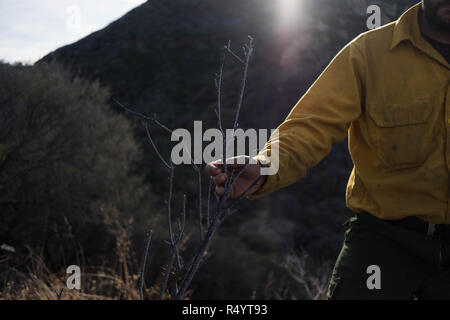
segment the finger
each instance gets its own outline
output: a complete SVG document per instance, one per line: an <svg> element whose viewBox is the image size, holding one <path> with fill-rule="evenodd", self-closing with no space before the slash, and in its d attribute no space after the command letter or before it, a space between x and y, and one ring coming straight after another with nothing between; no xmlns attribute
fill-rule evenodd
<svg viewBox="0 0 450 320"><path fill-rule="evenodd" d="M225 192L225 188L219 185L216 185L215 191L218 196L223 196Z"/></svg>
<svg viewBox="0 0 450 320"><path fill-rule="evenodd" d="M227 180L227 175L223 173L219 174L215 176L214 175L213 181L216 185L220 185L225 183Z"/></svg>
<svg viewBox="0 0 450 320"><path fill-rule="evenodd" d="M246 156L238 156L236 157L231 157L226 159L227 167L230 168L239 168L243 166L248 162L250 162L250 158Z"/></svg>
<svg viewBox="0 0 450 320"><path fill-rule="evenodd" d="M208 163L205 167L205 172L210 176L215 176L221 172L221 170L219 166L213 162L212 163Z"/></svg>

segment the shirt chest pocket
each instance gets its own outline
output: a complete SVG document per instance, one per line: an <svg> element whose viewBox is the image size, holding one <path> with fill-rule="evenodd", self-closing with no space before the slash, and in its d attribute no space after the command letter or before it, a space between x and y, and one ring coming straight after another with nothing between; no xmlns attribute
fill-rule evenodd
<svg viewBox="0 0 450 320"><path fill-rule="evenodd" d="M369 137L377 155L383 160L386 165L392 168L403 168L419 166L425 161L431 150L432 145L431 138L433 129L430 123L430 116L432 113L432 104L427 100L417 100L405 103L381 104L374 103L367 106L368 116L367 122Z"/></svg>

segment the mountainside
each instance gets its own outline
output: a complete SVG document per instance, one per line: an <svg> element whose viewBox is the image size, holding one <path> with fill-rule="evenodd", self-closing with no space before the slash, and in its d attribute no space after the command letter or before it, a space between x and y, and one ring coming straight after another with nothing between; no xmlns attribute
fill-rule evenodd
<svg viewBox="0 0 450 320"><path fill-rule="evenodd" d="M274 119L262 116L255 124L275 125L281 120L320 70L343 45L365 28L365 7L361 5L348 12L348 1L317 1L305 1L303 12L282 34L279 1L262 0L228 1L186 0L151 0L139 6L105 28L92 34L73 44L61 48L44 57L42 61L57 60L83 76L93 79L98 78L101 82L110 86L114 97L141 110L152 110L165 113L165 109L176 109L180 114L172 119L174 125L185 125L191 121L193 111L207 113L212 111L207 109L215 100L213 74L217 71L220 60L220 48L230 40L237 53L248 35L255 37L255 56L251 63L246 101L250 110L258 108L273 113ZM231 76L239 76L238 66L231 59L227 69Z"/></svg>
<svg viewBox="0 0 450 320"><path fill-rule="evenodd" d="M132 10L103 29L47 55L41 61L57 60L82 76L92 79L99 79L101 83L110 86L113 98L144 112L156 112L170 123L172 127L191 127L194 119L208 121L214 118L215 91L212 78L219 68L221 47L230 40L233 47L239 54L248 34L255 38L255 52L249 71L249 77L241 123L243 127L274 127L282 121L292 107L335 54L349 41L360 33L366 31L366 9L369 4L380 4L383 11L382 21L387 22L398 16L405 7L416 2L409 0L386 1L346 0L341 1L327 0L302 1L297 13L283 15L282 3L288 1L256 0L229 0L225 1L197 0L151 0ZM229 85L229 90L224 90L224 105L232 105L236 99L236 89L240 75L239 65L230 56L225 67L226 72L225 85Z"/></svg>

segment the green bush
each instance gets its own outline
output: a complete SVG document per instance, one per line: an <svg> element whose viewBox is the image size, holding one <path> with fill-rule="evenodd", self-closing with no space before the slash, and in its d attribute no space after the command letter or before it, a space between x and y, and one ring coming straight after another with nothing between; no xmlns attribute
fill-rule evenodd
<svg viewBox="0 0 450 320"><path fill-rule="evenodd" d="M127 119L111 111L108 105L109 92L96 82L92 83L73 76L57 65L44 63L34 66L12 65L0 63L0 243L7 243L16 248L18 255L27 251L26 247L43 254L48 264L55 267L75 263L83 263L82 257L88 257L90 264L103 264L113 245L118 224L128 223L131 218L139 220L139 226L149 226L142 221L149 199L148 192L138 176L133 173L134 163L140 159L141 153L134 139L133 131Z"/></svg>

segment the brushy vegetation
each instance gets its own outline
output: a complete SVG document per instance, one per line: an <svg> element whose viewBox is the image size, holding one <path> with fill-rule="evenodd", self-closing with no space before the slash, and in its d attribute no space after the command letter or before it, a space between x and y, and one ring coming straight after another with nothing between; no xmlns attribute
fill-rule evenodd
<svg viewBox="0 0 450 320"><path fill-rule="evenodd" d="M21 258L20 262L10 257L3 257L0 262L3 266L8 264L8 270L2 270L2 290L0 294L0 299L9 300L25 299L29 300L140 300L138 285L140 274L137 269L137 255L124 232L117 240L116 247L111 257L115 263L109 267L101 266L83 268L81 290L68 290L66 284L67 274L64 268L57 272L52 271L43 258L28 248L28 255ZM290 254L285 257L282 267L287 269L291 277L281 277L277 274L281 270L272 270L266 275L261 287L261 293L254 289L246 299L326 299L326 290L331 269L331 263L326 263L320 266L315 266L308 261L307 257ZM144 294L147 299L158 299L163 278L162 272L152 284L144 287ZM237 278L230 285L241 286L240 281L249 281L253 279ZM191 299L194 293L193 289L188 291L183 299ZM218 289L227 289L218 282L214 282ZM207 272L212 271L208 269L198 275L203 278ZM162 299L169 299L169 295L165 294ZM233 267L233 263L227 266Z"/></svg>
<svg viewBox="0 0 450 320"><path fill-rule="evenodd" d="M166 267L169 249L164 242L166 235L163 207L153 200L154 195L139 177L134 166L140 158L140 149L134 141L132 123L109 109L106 102L109 96L108 91L99 85L73 76L54 63L31 66L0 64L0 90L2 95L0 124L0 242L13 247L14 251L4 249L0 250L0 290L2 299L139 299L139 280L144 249L143 245L145 233L152 226L156 240L152 245L148 262L150 266L144 284L145 299L157 299ZM294 283L296 279L285 272L281 256L268 240L251 233L252 227L241 223L242 237L234 237L222 233L213 242L214 250L207 253L207 259L191 289L187 291L184 298L209 298L212 287L225 298L233 290L239 297L277 299L307 298L307 288ZM71 264L81 265L82 273L82 290L68 290L66 286L66 267ZM185 240L179 247L180 252L192 252L194 245L190 247L186 243L197 231L187 228ZM305 268L299 278L316 277L313 270ZM327 285L321 282L318 287Z"/></svg>
<svg viewBox="0 0 450 320"><path fill-rule="evenodd" d="M132 127L125 118L110 111L106 102L109 96L108 91L100 86L72 76L56 64L43 64L36 66L28 66L0 64L0 92L1 96L0 111L0 241L15 248L14 259L1 255L2 287L12 267L19 272L29 272L30 266L36 264L38 272L53 271L64 265L75 264L82 266L102 264L116 246L116 238L121 230L120 226L133 219L140 223L149 223L143 215L134 214L151 205L151 194L138 176L133 173L134 163L140 159L140 151L134 140ZM31 273L37 277L41 274Z"/></svg>

